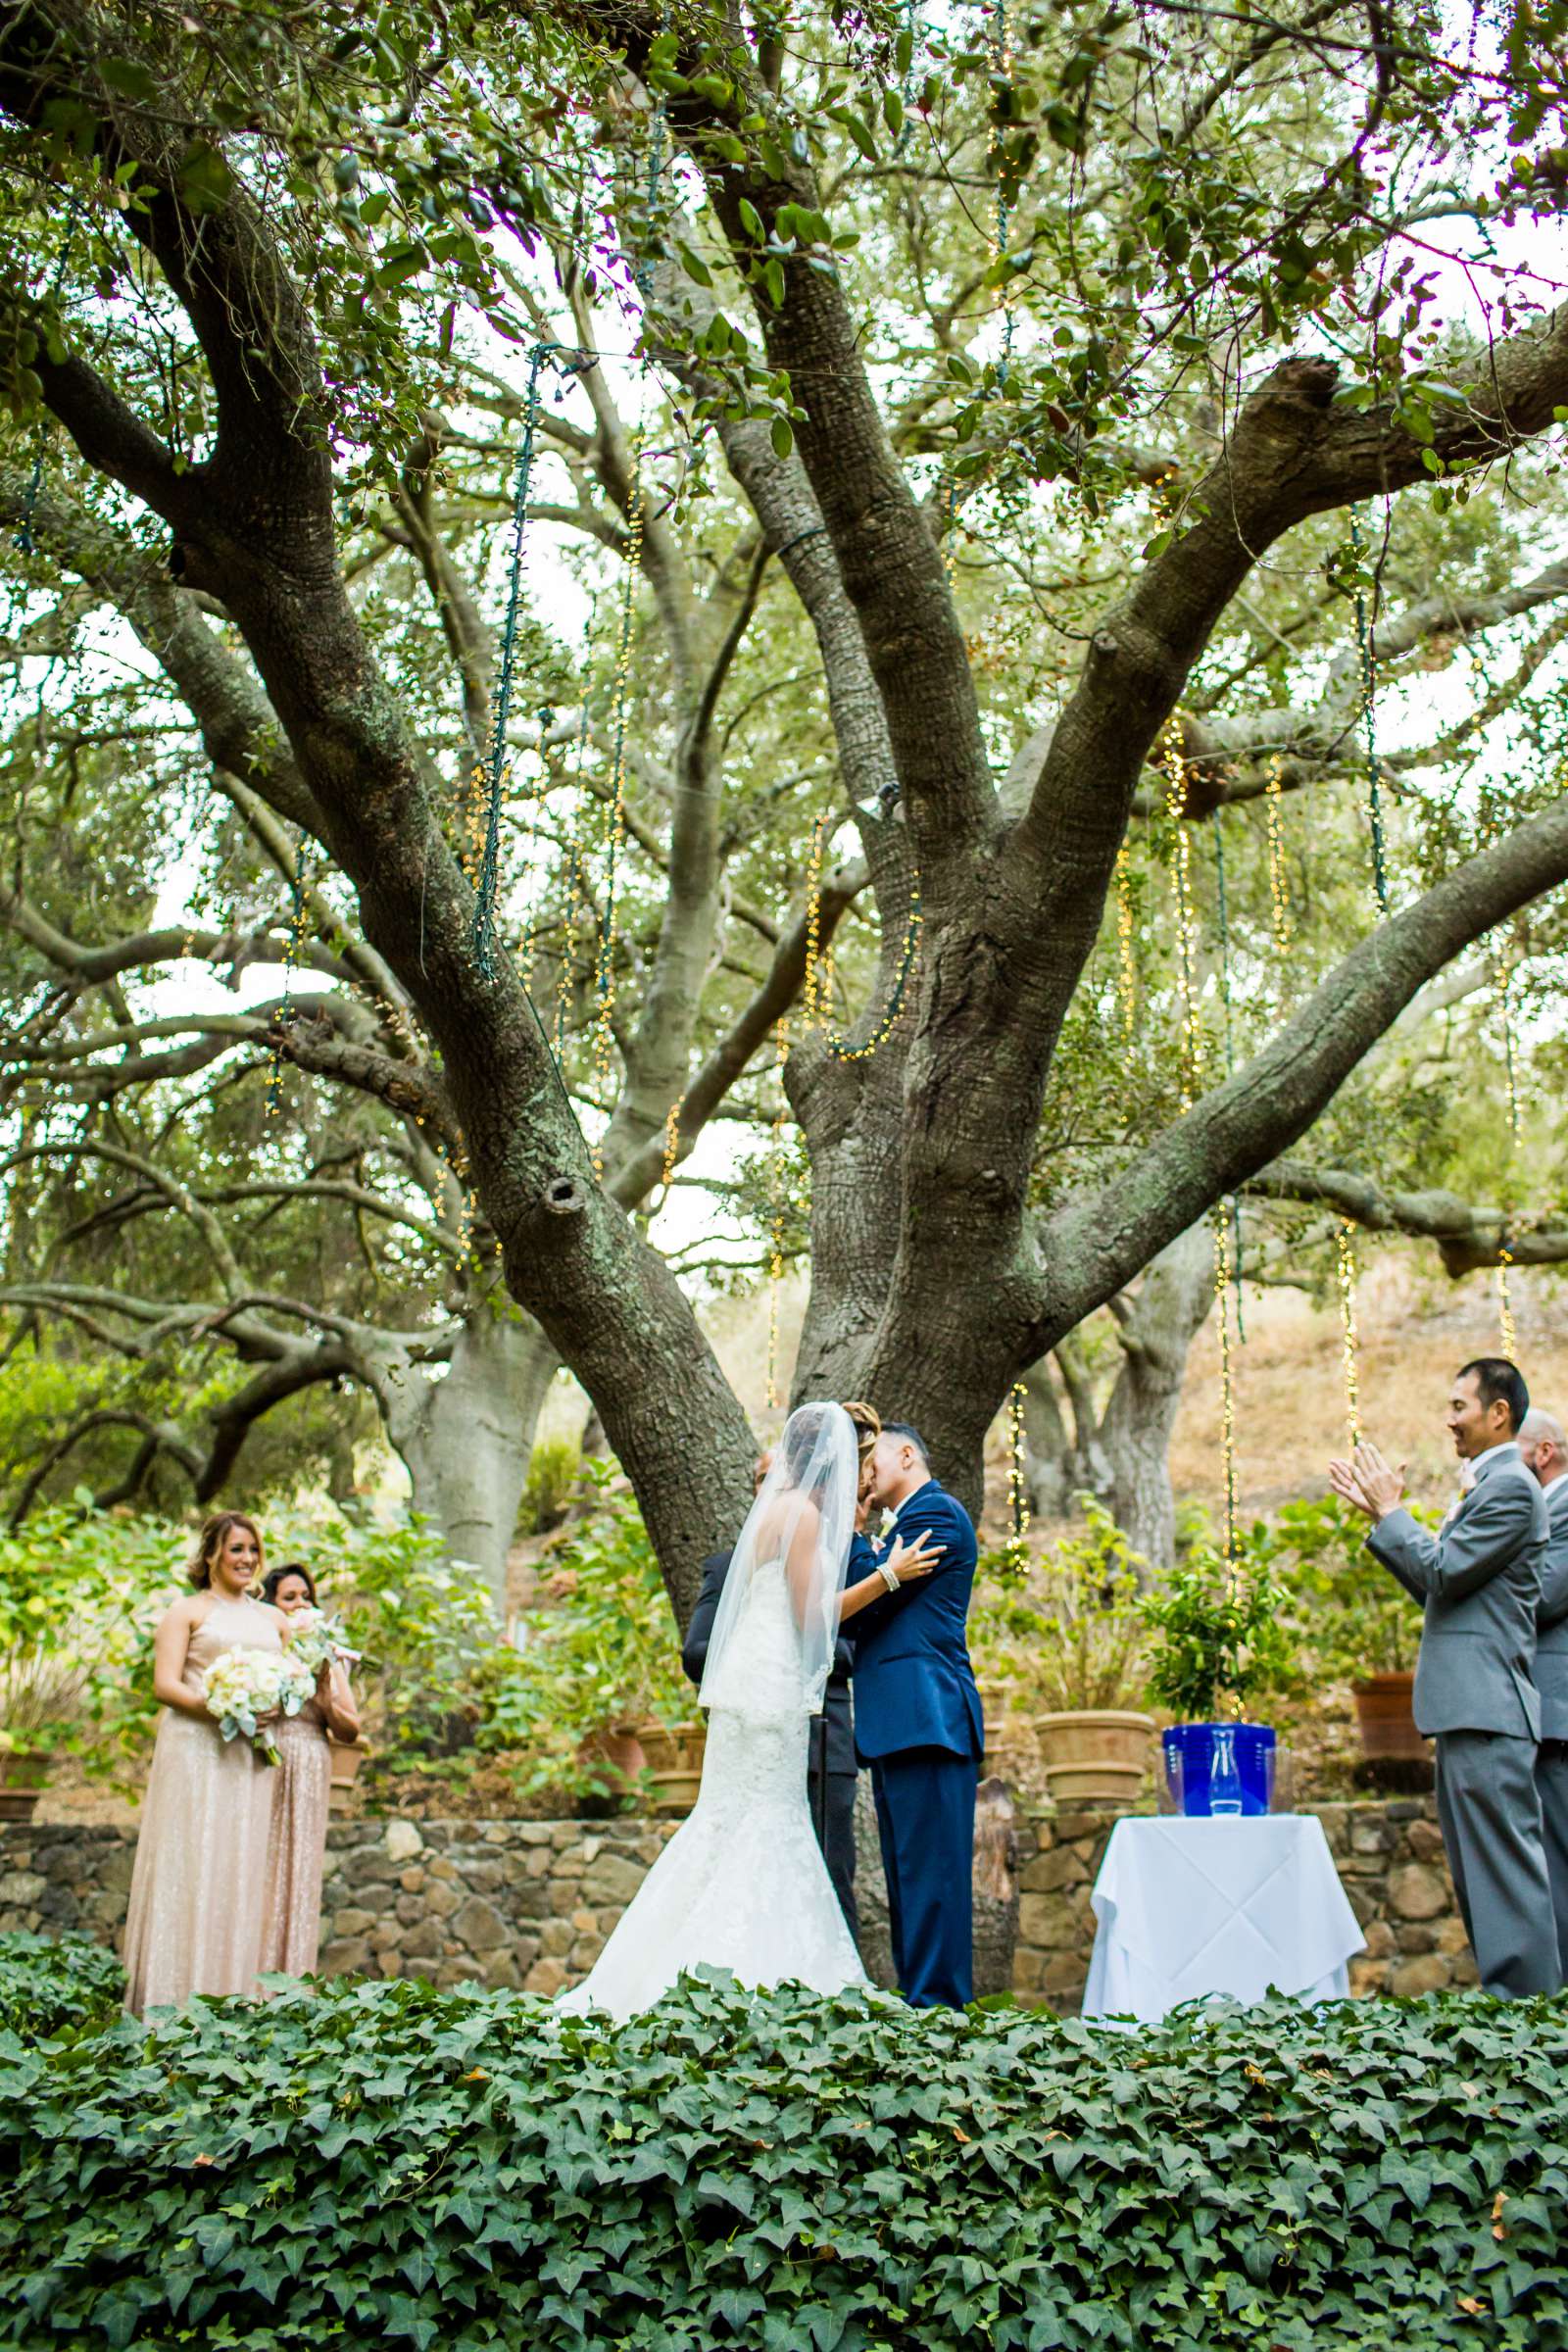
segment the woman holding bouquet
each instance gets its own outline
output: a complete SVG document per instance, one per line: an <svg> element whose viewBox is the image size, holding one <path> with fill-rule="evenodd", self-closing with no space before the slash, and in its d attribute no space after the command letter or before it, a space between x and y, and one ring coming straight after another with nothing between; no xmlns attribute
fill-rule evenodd
<svg viewBox="0 0 1568 2352"><path fill-rule="evenodd" d="M235 1651L280 1656L284 1619L278 1610L250 1597L247 1591L263 1569L263 1544L257 1525L245 1514L224 1511L206 1520L188 1572L193 1591L167 1610L155 1637L153 1685L162 1709L136 1850L125 1934L126 2007L136 2014L184 2001L192 1993L251 1995L260 1965L268 1845L277 1775L246 1738L226 1740L206 1700L206 1678L220 1657Z"/></svg>
<svg viewBox="0 0 1568 2352"><path fill-rule="evenodd" d="M321 1887L331 1775L328 1736L349 1743L359 1738L359 1718L343 1662L334 1652L318 1608L313 1581L303 1565L291 1563L268 1573L263 1595L284 1616L286 1644L316 1665L316 1690L298 1714L286 1718L274 1728L280 1762L270 1841L262 1948L262 1973L311 1974L317 1965Z"/></svg>

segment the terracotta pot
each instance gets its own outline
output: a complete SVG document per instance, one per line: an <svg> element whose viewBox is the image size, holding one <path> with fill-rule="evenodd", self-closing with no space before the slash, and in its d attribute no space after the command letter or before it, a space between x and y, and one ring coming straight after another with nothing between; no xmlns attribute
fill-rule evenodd
<svg viewBox="0 0 1568 2352"><path fill-rule="evenodd" d="M0 1750L0 1822L25 1823L30 1821L48 1778L50 1759L43 1751Z"/></svg>
<svg viewBox="0 0 1568 2352"><path fill-rule="evenodd" d="M342 1741L328 1738L331 1776L328 1806L336 1811L346 1804L349 1791L355 1784L368 1752L364 1741Z"/></svg>
<svg viewBox="0 0 1568 2352"><path fill-rule="evenodd" d="M1050 1791L1055 1800L1100 1799L1130 1804L1136 1801L1149 1768L1151 1750L1156 1728L1152 1717L1127 1710L1075 1710L1050 1713L1036 1718L1034 1727Z"/></svg>
<svg viewBox="0 0 1568 2352"><path fill-rule="evenodd" d="M637 1726L626 1720L605 1727L582 1742L577 1752L579 1763L600 1768L597 1776L605 1785L607 1794L617 1799L628 1794L645 1769L647 1761Z"/></svg>
<svg viewBox="0 0 1568 2352"><path fill-rule="evenodd" d="M652 1785L652 1806L655 1813L665 1818L683 1818L693 1810L700 1787L707 1733L704 1722L692 1722L669 1727L649 1720L638 1725L638 1733Z"/></svg>
<svg viewBox="0 0 1568 2352"><path fill-rule="evenodd" d="M1413 1670L1373 1675L1351 1685L1363 1754L1370 1758L1428 1759L1431 1752L1428 1742L1416 1729L1412 1712Z"/></svg>

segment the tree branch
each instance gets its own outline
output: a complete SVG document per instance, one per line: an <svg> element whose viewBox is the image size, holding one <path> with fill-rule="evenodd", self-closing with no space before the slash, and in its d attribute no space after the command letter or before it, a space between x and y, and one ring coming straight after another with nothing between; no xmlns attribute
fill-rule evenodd
<svg viewBox="0 0 1568 2352"><path fill-rule="evenodd" d="M1452 1278L1502 1264L1548 1264L1568 1260L1568 1229L1544 1221L1522 1225L1505 1209L1474 1205L1441 1187L1417 1192L1385 1189L1355 1172L1283 1158L1270 1162L1250 1181L1247 1192L1265 1198L1332 1207L1344 1218L1367 1230L1435 1240L1445 1269Z"/></svg>
<svg viewBox="0 0 1568 2352"><path fill-rule="evenodd" d="M1036 1315L1043 1336L1033 1349L1036 1354L1135 1275L1155 1253L1220 1198L1247 1183L1307 1130L1357 1063L1428 981L1464 948L1529 902L1568 879L1568 804L1567 797L1489 849L1467 859L1408 907L1380 925L1339 962L1298 1011L1251 1061L1200 1101L1103 1189L1066 1202L1042 1229Z"/></svg>

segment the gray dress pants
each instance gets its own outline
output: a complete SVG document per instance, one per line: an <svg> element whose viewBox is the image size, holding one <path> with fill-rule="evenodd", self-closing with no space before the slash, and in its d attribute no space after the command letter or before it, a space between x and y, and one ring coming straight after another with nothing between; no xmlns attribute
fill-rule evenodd
<svg viewBox="0 0 1568 2352"><path fill-rule="evenodd" d="M1547 1740L1538 1747L1535 1774L1542 1808L1544 1842L1558 1940L1559 1962L1568 1977L1568 1740Z"/></svg>
<svg viewBox="0 0 1568 2352"><path fill-rule="evenodd" d="M1556 1991L1562 1983L1536 1772L1536 1743L1528 1739L1477 1731L1440 1733L1435 1742L1438 1810L1451 1877L1484 1989L1506 1998Z"/></svg>

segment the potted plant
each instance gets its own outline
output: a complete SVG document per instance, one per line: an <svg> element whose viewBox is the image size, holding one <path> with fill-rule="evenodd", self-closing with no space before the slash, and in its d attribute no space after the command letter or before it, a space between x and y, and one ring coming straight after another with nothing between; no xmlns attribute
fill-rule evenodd
<svg viewBox="0 0 1568 2352"><path fill-rule="evenodd" d="M45 1750L16 1744L14 1736L8 1729L0 1729L0 1823L25 1823L30 1821L47 1782L50 1758Z"/></svg>
<svg viewBox="0 0 1568 2352"><path fill-rule="evenodd" d="M1241 1721L1241 1703L1249 1696L1284 1687L1294 1662L1291 1641L1279 1614L1283 1593L1270 1571L1267 1540L1228 1559L1206 1543L1194 1545L1186 1561L1139 1600L1140 1616L1152 1637L1148 1671L1148 1694L1176 1717L1172 1736L1183 1760L1185 1811L1206 1813L1215 1733L1232 1730L1243 1810L1261 1813L1269 1804L1264 1756L1275 1745L1272 1728ZM1232 1719L1221 1721L1222 1703L1235 1710Z"/></svg>
<svg viewBox="0 0 1568 2352"><path fill-rule="evenodd" d="M1027 1592L1005 1579L980 1625L980 1658L989 1667L1005 1667L1015 1702L1029 1705L1033 1736L1050 1791L1057 1800L1084 1799L1131 1803L1144 1784L1155 1724L1138 1704L1144 1692L1144 1630L1136 1608L1138 1562L1113 1519L1101 1501L1085 1494L1077 1498L1086 1522L1085 1534L1061 1541Z"/></svg>

